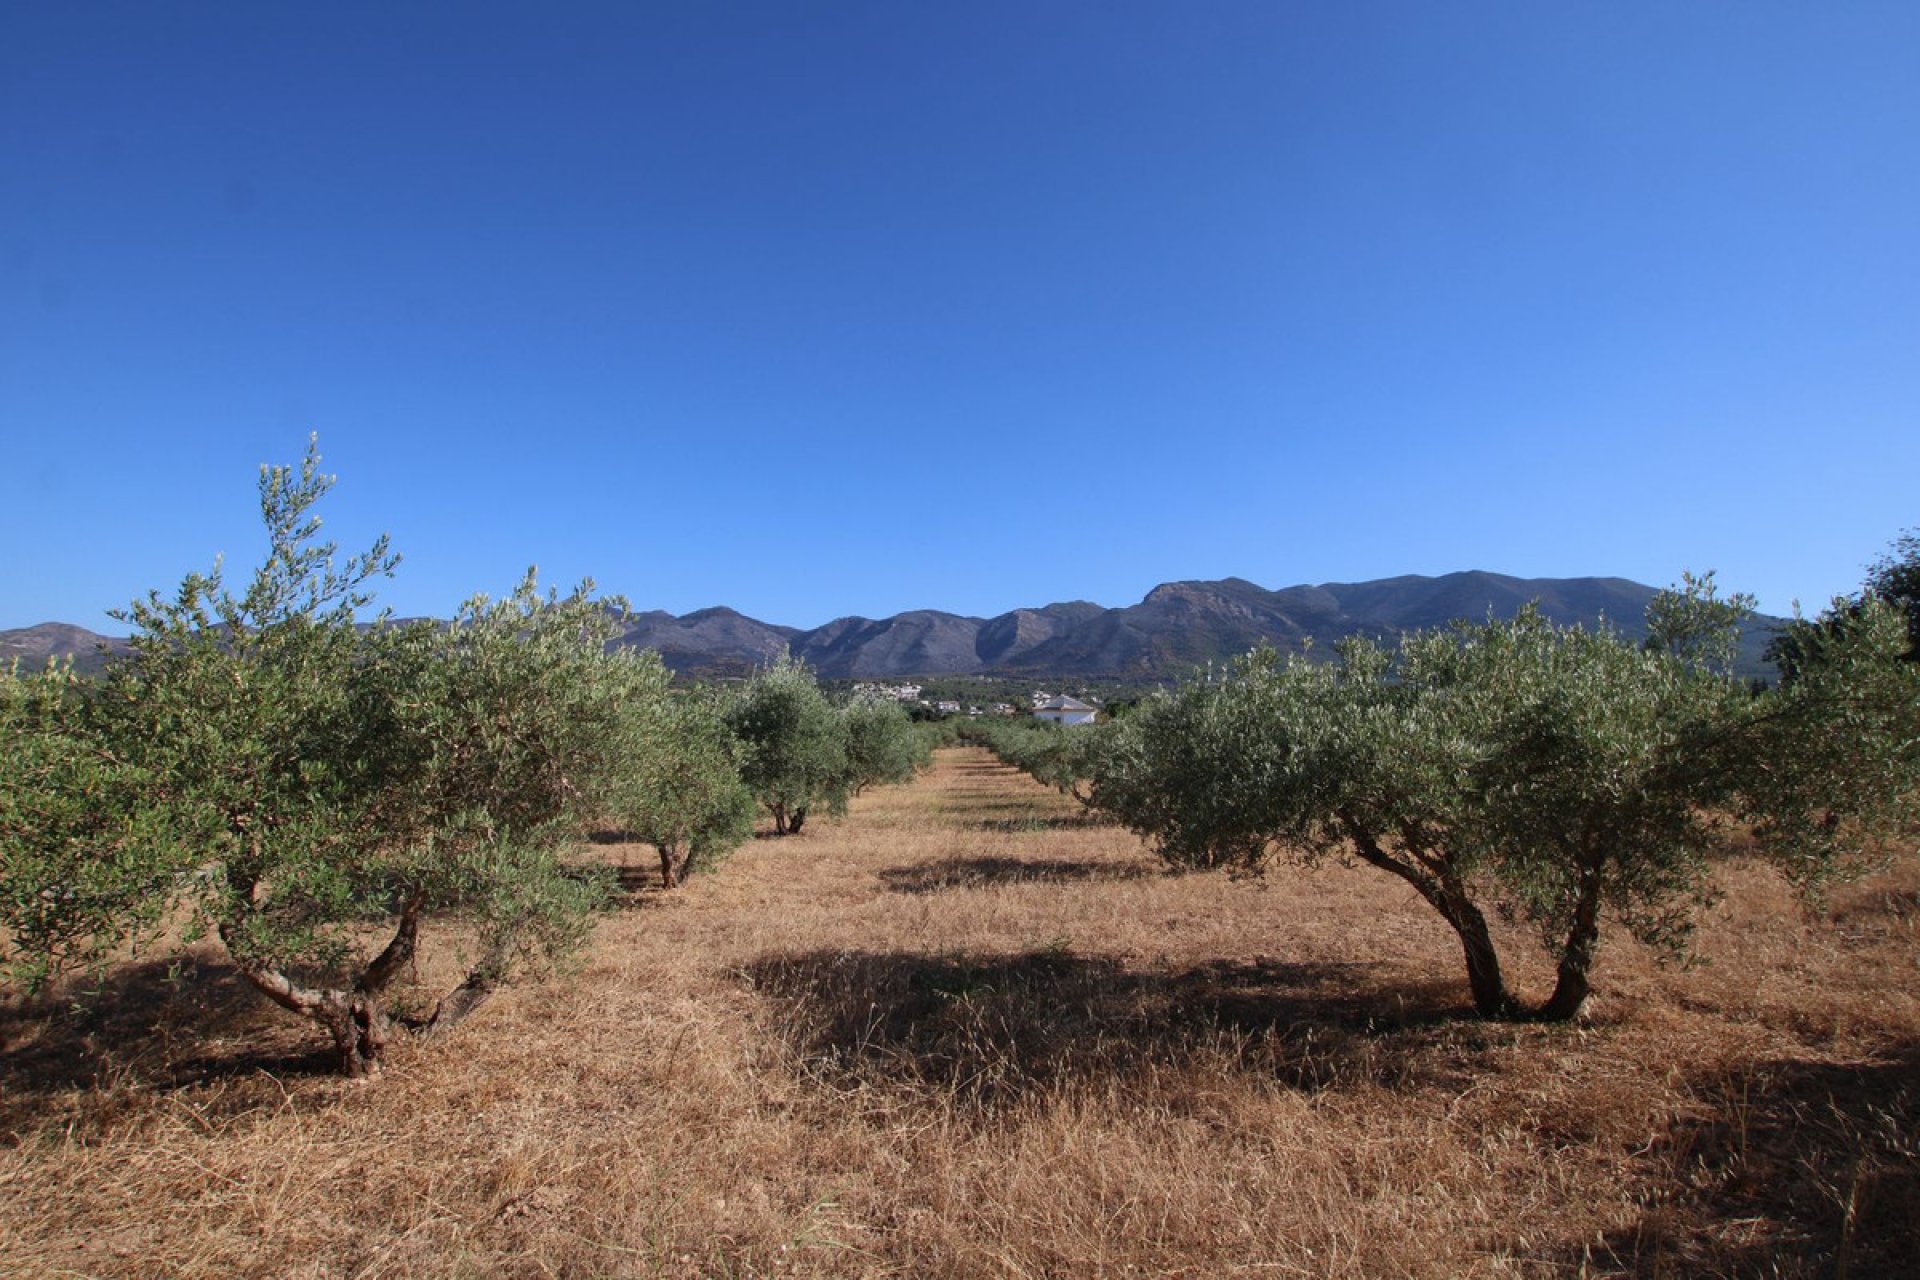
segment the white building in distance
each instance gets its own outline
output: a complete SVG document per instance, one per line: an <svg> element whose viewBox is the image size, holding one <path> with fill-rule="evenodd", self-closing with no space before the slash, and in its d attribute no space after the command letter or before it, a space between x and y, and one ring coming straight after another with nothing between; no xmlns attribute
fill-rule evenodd
<svg viewBox="0 0 1920 1280"><path fill-rule="evenodd" d="M1090 724L1095 720L1096 710L1093 706L1067 695L1060 695L1048 699L1034 708L1033 713L1036 717L1064 725Z"/></svg>

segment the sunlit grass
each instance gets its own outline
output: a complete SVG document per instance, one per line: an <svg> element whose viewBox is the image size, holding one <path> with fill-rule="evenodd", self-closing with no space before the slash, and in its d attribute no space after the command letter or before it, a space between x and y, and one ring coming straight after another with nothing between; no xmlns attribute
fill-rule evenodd
<svg viewBox="0 0 1920 1280"><path fill-rule="evenodd" d="M1221 875L1167 876L1138 841L973 751L951 750L921 782L861 797L846 820L748 844L719 871L669 895L650 889L651 851L595 844L585 854L633 864L633 891L572 976L507 992L446 1041L400 1047L385 1079L359 1087L333 1079L309 1034L226 981L212 957L177 982L162 962L124 968L88 1012L15 1011L1 1027L0 1257L7 1272L34 1275L1304 1275L1898 1274L1920 1244L1920 877L1909 867L1842 892L1818 919L1766 873L1736 866L1698 941L1704 965L1682 971L1620 941L1602 954L1592 1018L1569 1029L1492 1025L1469 1019L1461 959L1446 927L1396 881L1348 868L1238 882ZM1536 961L1514 966L1530 991L1551 977Z"/></svg>

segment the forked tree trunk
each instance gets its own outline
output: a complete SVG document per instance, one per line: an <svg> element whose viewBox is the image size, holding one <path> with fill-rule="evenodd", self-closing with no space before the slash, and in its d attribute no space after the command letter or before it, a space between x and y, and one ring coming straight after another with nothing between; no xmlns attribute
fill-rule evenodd
<svg viewBox="0 0 1920 1280"><path fill-rule="evenodd" d="M768 807L774 819L776 834L782 836L790 833L788 810L784 803L775 802Z"/></svg>
<svg viewBox="0 0 1920 1280"><path fill-rule="evenodd" d="M341 1073L351 1079L370 1078L379 1075L392 1024L376 998L362 993L329 993L328 997L341 996L339 1000L328 999L319 1018L332 1036Z"/></svg>
<svg viewBox="0 0 1920 1280"><path fill-rule="evenodd" d="M792 810L788 820L786 834L793 835L799 834L807 816L807 808L799 807Z"/></svg>
<svg viewBox="0 0 1920 1280"><path fill-rule="evenodd" d="M332 1039L339 1070L350 1079L377 1077L397 1023L384 1009L383 992L414 959L423 895L416 894L404 905L395 936L350 989L305 987L266 962L241 962L239 971L249 984L273 1002L324 1027ZM501 985L512 958L515 941L511 934L496 939L460 986L443 998L430 1018L420 1023L408 1023L406 1029L431 1034L446 1030L468 1017ZM221 935L230 945L238 927L232 921L221 926Z"/></svg>
<svg viewBox="0 0 1920 1280"><path fill-rule="evenodd" d="M349 1078L367 1078L378 1074L392 1026L377 993L360 990L322 989L304 987L271 967L260 964L242 964L241 973L253 987L275 1003L324 1027L331 1037L340 1071Z"/></svg>
<svg viewBox="0 0 1920 1280"><path fill-rule="evenodd" d="M1601 900L1606 860L1605 854L1589 848L1581 850L1574 914L1559 958L1556 985L1548 999L1536 1008L1527 1008L1508 991L1486 918L1457 874L1436 858L1426 858L1424 867L1390 853L1349 813L1340 815L1348 837L1362 860L1405 880L1440 913L1461 940L1476 1012L1487 1019L1562 1022L1579 1017L1591 992L1590 972L1597 954Z"/></svg>

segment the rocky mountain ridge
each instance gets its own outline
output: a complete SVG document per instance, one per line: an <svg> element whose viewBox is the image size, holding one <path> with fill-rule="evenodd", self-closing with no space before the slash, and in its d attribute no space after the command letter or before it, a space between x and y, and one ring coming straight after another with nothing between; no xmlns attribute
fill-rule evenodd
<svg viewBox="0 0 1920 1280"><path fill-rule="evenodd" d="M1266 642L1284 650L1324 649L1350 633L1389 639L1403 631L1441 626L1454 619L1506 618L1534 599L1554 622L1614 626L1628 636L1644 635L1644 612L1656 589L1622 578L1521 579L1481 570L1434 576L1410 575L1364 582L1302 585L1273 590L1239 578L1164 583L1131 607L1109 608L1083 601L1056 603L982 618L917 609L877 620L851 615L808 630L761 622L724 606L678 616L658 610L632 615L618 645L657 649L673 670L695 674L740 674L790 653L826 677L870 679L963 674L1167 679ZM52 655L73 654L82 669L98 668L98 646L122 643L64 623L0 632L0 663L15 657L32 666ZM1764 673L1762 651L1778 619L1756 618L1743 636L1742 671Z"/></svg>

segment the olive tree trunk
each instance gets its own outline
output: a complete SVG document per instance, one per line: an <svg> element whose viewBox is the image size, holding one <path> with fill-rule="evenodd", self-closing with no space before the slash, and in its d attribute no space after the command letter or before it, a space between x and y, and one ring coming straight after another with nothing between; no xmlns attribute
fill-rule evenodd
<svg viewBox="0 0 1920 1280"><path fill-rule="evenodd" d="M1598 859L1589 859L1581 868L1573 917L1558 963L1555 989L1535 1015L1543 1022L1569 1021L1579 1016L1591 992L1589 975L1598 950L1599 914L1603 867Z"/></svg>
<svg viewBox="0 0 1920 1280"><path fill-rule="evenodd" d="M1465 883L1445 859L1429 858L1422 862L1394 856L1353 814L1341 815L1348 838L1363 861L1403 879L1433 907L1455 932L1462 946L1472 998L1477 1013L1484 1018L1505 1020L1523 1016L1523 1008L1507 989L1498 956L1484 912L1473 901Z"/></svg>
<svg viewBox="0 0 1920 1280"><path fill-rule="evenodd" d="M432 1016L422 1022L402 1024L387 1013L383 995L393 980L413 963L424 896L416 894L405 903L395 935L350 988L308 987L264 961L241 961L239 970L248 983L274 1003L323 1027L331 1037L339 1071L350 1079L377 1077L396 1028L424 1034L439 1033L459 1023L483 1004L503 981L513 953L514 939L510 934L495 940L463 982L439 1002ZM231 952L238 927L231 921L220 928Z"/></svg>

